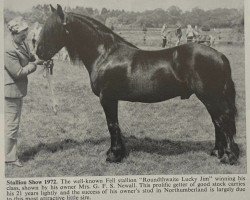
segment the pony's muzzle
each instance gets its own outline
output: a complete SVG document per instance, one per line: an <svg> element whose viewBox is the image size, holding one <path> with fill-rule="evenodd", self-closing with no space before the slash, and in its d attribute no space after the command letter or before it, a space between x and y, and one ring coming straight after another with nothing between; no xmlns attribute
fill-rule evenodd
<svg viewBox="0 0 250 200"><path fill-rule="evenodd" d="M45 60L47 59L44 59L44 55L43 51L42 46L38 45L36 51L36 55L37 55L39 59Z"/></svg>

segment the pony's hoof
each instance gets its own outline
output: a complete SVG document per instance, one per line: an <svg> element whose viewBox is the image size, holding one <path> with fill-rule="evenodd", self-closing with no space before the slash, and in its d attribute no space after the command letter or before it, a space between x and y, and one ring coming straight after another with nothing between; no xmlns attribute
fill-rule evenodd
<svg viewBox="0 0 250 200"><path fill-rule="evenodd" d="M123 157L119 155L115 155L115 153L112 153L111 150L106 159L107 162L114 163L120 163L121 162Z"/></svg>
<svg viewBox="0 0 250 200"><path fill-rule="evenodd" d="M232 153L231 154L230 153L228 157L229 159L229 163L230 165L234 165L238 163L237 159L238 161L238 157Z"/></svg>
<svg viewBox="0 0 250 200"><path fill-rule="evenodd" d="M225 153L220 160L220 162L224 164L228 164L229 162L229 158L227 154Z"/></svg>
<svg viewBox="0 0 250 200"><path fill-rule="evenodd" d="M214 156L218 158L219 158L219 153L218 149L214 149L212 150L210 155L213 156Z"/></svg>
<svg viewBox="0 0 250 200"><path fill-rule="evenodd" d="M107 154L107 156L106 161L109 162L117 163L121 162L124 157L126 157L126 150L124 146L121 148L117 148L115 149L109 148L106 154Z"/></svg>
<svg viewBox="0 0 250 200"><path fill-rule="evenodd" d="M220 159L223 157L224 153L224 152L222 149L218 149L214 148L211 152L211 154L209 155L214 156Z"/></svg>
<svg viewBox="0 0 250 200"><path fill-rule="evenodd" d="M220 160L221 163L226 164L234 165L237 164L238 161L237 156L236 156L232 153L226 154L226 152Z"/></svg>

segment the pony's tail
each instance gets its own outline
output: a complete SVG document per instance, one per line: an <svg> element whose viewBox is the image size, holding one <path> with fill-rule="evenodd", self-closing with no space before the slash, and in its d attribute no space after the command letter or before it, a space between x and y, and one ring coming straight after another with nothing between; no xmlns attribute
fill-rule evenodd
<svg viewBox="0 0 250 200"><path fill-rule="evenodd" d="M237 109L235 103L236 93L234 83L232 80L233 79L231 79L227 81L225 87L225 93L224 93L228 103L229 103L231 113L235 118L237 114Z"/></svg>
<svg viewBox="0 0 250 200"><path fill-rule="evenodd" d="M235 104L236 94L235 86L231 76L231 71L230 64L227 58L223 54L222 58L226 71L226 80L223 93L224 93L225 98L229 106L230 113L233 118L235 118L237 115L237 109Z"/></svg>

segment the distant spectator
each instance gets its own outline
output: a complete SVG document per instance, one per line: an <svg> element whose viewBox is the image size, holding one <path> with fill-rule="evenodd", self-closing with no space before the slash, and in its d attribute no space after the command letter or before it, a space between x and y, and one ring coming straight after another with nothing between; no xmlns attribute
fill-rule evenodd
<svg viewBox="0 0 250 200"><path fill-rule="evenodd" d="M193 42L194 36L194 31L191 25L189 25L191 24L187 25L186 35L187 39L187 43Z"/></svg>
<svg viewBox="0 0 250 200"><path fill-rule="evenodd" d="M179 24L177 25L176 34L175 32L177 39L176 45L177 47L180 43L180 42L182 35L181 25Z"/></svg>
<svg viewBox="0 0 250 200"><path fill-rule="evenodd" d="M167 41L167 37L170 31L167 30L168 28L166 24L164 24L161 31L162 41L162 46L163 48L167 46L165 45L170 41Z"/></svg>
<svg viewBox="0 0 250 200"><path fill-rule="evenodd" d="M195 25L194 32L194 39L197 43L199 40L200 35L201 37L201 32L198 27L199 26Z"/></svg>

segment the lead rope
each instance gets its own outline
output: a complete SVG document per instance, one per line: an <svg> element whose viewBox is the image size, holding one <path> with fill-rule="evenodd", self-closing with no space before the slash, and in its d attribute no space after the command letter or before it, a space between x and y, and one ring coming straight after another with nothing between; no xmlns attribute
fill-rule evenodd
<svg viewBox="0 0 250 200"><path fill-rule="evenodd" d="M52 101L52 105L53 111L56 115L57 114L58 108L58 104L56 98L55 99L54 89L52 77L53 73L53 68L54 64L52 59L47 61L46 61L43 63L44 67L44 75L43 75L47 80L51 96Z"/></svg>

